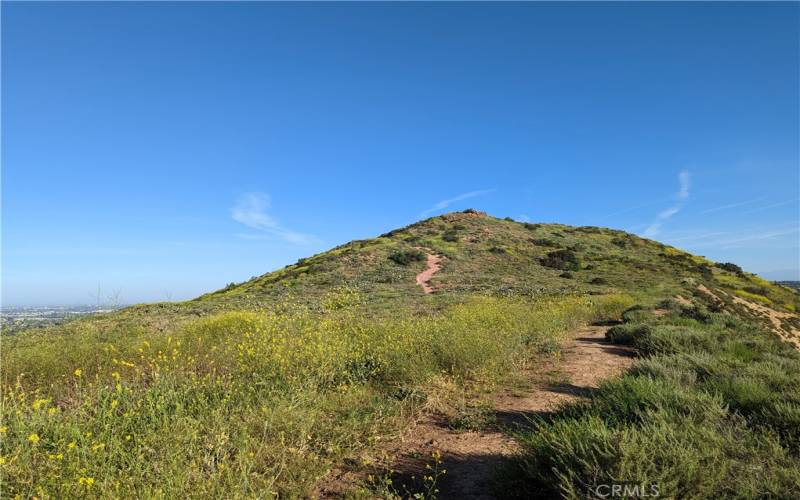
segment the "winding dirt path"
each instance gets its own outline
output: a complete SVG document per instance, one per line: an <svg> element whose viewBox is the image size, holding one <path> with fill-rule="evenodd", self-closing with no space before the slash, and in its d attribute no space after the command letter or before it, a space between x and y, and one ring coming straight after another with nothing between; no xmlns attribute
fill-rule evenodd
<svg viewBox="0 0 800 500"><path fill-rule="evenodd" d="M598 387L600 381L619 374L632 364L634 353L630 348L609 344L605 339L606 326L589 326L577 331L562 349L560 361L537 366L527 371L526 376L535 386L523 394L506 391L491 397L498 424L497 428L478 432L458 432L450 429L445 417L434 415L426 416L389 452L397 461L393 468L398 472L399 480L430 473L425 467L433 453L437 451L442 455L442 466L447 472L441 479L439 497L445 499L495 499L491 485L497 467L518 452L518 447L506 430L525 425L529 416L554 411L559 404L586 396Z"/></svg>
<svg viewBox="0 0 800 500"><path fill-rule="evenodd" d="M429 253L427 255L427 268L416 276L416 283L421 286L425 294L431 294L434 290L429 282L433 275L441 269L440 262L444 259L440 256Z"/></svg>

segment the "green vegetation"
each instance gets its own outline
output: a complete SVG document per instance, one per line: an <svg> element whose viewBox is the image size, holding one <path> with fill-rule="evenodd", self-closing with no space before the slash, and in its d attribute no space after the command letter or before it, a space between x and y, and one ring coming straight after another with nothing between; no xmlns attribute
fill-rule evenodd
<svg viewBox="0 0 800 500"><path fill-rule="evenodd" d="M738 275L744 275L743 271L741 267L735 264L731 263L715 263L716 267L734 273Z"/></svg>
<svg viewBox="0 0 800 500"><path fill-rule="evenodd" d="M5 340L3 440L4 493L10 496L80 496L87 493L115 497L223 496L232 490L248 497L270 492L283 496L305 496L332 465L357 454L400 426L442 385L433 381L446 377L452 385L495 382L515 364L527 362L564 332L592 320L619 316L631 303L630 297L618 296L527 299L476 297L423 318L398 310L390 317L372 318L361 314L365 298L346 290L327 295L322 314L294 304L284 304L280 312L229 312L190 322L169 336L139 329L112 333L77 322L61 335L23 335ZM464 416L463 427L475 426L476 416Z"/></svg>
<svg viewBox="0 0 800 500"><path fill-rule="evenodd" d="M728 495L740 488L743 496L787 496L798 476L798 356L759 329L769 321L738 302L745 299L784 312L800 309L800 295L787 288L634 235L603 228L514 222L470 210L428 219L370 240L354 241L275 271L186 302L150 304L3 337L3 409L0 451L4 493L9 496L218 497L233 491L242 496L310 496L321 478L344 462L369 467L378 442L406 427L425 407L471 390L488 392L525 367L556 362L562 334L590 321L622 318L626 322L608 331L610 341L631 344L645 357L631 374L603 386L591 401L537 422L536 431L522 437L526 452L517 480L548 493L583 496L597 481L653 479L677 496ZM454 430L479 430L496 424L489 406L464 403L448 422ZM434 280L435 294L425 295L415 281L429 252L444 257ZM669 298L679 295L706 302L706 307L690 307ZM653 304L669 311L657 317ZM742 322L723 310L759 324ZM700 285L718 296L713 301ZM800 323L792 314L784 323Z"/></svg>
<svg viewBox="0 0 800 500"><path fill-rule="evenodd" d="M406 266L411 263L425 260L425 256L424 252L417 250L403 250L401 251L397 251L389 255L389 259L400 265Z"/></svg>
<svg viewBox="0 0 800 500"><path fill-rule="evenodd" d="M573 251L566 249L559 250L548 253L541 261L542 265L550 268L562 270L570 270L575 271L580 269L580 262L577 255Z"/></svg>
<svg viewBox="0 0 800 500"><path fill-rule="evenodd" d="M519 436L525 451L516 466L517 481L540 494L579 498L595 496L598 486L616 484L638 485L648 491L655 486L661 496L701 498L756 497L796 498L800 492L800 353L757 327L726 314L717 314L686 307L674 307L664 318L640 316L608 331L607 338L613 342L633 345L643 357L628 375L604 383L587 402L568 406L550 417L535 420L532 428Z"/></svg>

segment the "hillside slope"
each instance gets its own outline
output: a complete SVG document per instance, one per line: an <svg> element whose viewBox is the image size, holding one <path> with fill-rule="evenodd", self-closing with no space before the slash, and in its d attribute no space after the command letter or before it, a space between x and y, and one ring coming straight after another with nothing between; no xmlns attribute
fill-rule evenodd
<svg viewBox="0 0 800 500"><path fill-rule="evenodd" d="M733 264L717 264L659 243L612 229L520 223L470 210L431 218L373 239L352 242L251 280L184 302L135 306L117 312L3 337L1 452L4 494L23 497L232 497L310 497L332 478L348 477L344 494L357 493L365 498L435 494L437 478L425 479L413 493L388 483L393 465L378 455L425 415L434 415L456 433L492 421L491 394L499 389L515 392L539 379L551 378L564 359L562 349L586 324L625 320L611 340L628 344L641 356L691 356L688 360L665 359L658 372L670 378L677 360L686 366L676 383L660 389L656 406L678 405L662 434L668 436L685 427L680 391L688 390L711 424L678 448L700 447L714 429L734 429L758 444L766 433L777 436L767 448L734 449L733 433L712 451L734 466L742 452L751 453L750 464L761 463L785 447L780 463L764 468L766 475L748 487L774 480L773 496L785 497L800 469L796 451L800 438L800 353L765 329L798 345L798 293L747 274ZM525 443L519 480L528 485L555 484L547 457L572 474L562 492L600 474L569 463L554 432L551 441ZM664 468L662 458L653 461L653 470L668 472L670 481L682 481L680 474L702 469L678 455L676 469ZM715 479L707 489L718 497L730 478L745 476L731 466L727 478ZM641 390L626 408L648 408L649 392ZM631 416L616 421L623 433L638 431ZM710 390L726 396L725 404L708 400ZM639 458L624 453L618 463L640 463ZM607 463L594 455L584 463ZM434 469L442 456L433 449ZM597 415L613 415L598 406ZM599 472L614 475L611 465Z"/></svg>
<svg viewBox="0 0 800 500"><path fill-rule="evenodd" d="M669 246L622 231L596 227L577 227L558 224L531 224L496 218L471 209L430 218L367 240L356 240L239 284L235 284L184 303L164 303L132 307L121 313L118 318L138 318L166 329L180 319L206 315L221 310L256 310L288 300L320 308L322 299L330 290L345 287L370 297L369 308L376 310L394 307L399 303L425 309L458 301L472 294L533 297L542 295L628 293L642 299L697 294L699 285L726 292L720 295L731 309L755 316L751 310L737 306L734 298L757 303L788 314L800 310L800 295L793 290L764 280L731 264L718 264ZM425 253L442 256L441 267L430 282L436 293L426 298L414 277L425 268Z"/></svg>

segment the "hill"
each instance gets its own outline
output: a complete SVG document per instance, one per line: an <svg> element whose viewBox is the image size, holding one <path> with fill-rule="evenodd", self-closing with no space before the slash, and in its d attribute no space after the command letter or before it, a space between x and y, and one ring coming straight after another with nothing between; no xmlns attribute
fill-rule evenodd
<svg viewBox="0 0 800 500"><path fill-rule="evenodd" d="M437 292L434 302L450 303L474 294L501 296L534 296L568 294L632 293L638 297L660 298L682 294L688 296L698 293L697 284L727 291L731 297L722 297L733 308L733 295L768 305L781 311L792 312L800 308L799 294L753 275L730 263L716 263L663 244L621 231L597 227L523 223L493 217L473 209L430 218L367 240L356 240L239 284L234 284L184 303L163 303L129 308L123 315L155 318L193 317L221 310L257 310L286 300L300 301L318 309L323 296L334 288L346 287L369 297L371 309L392 308L398 303L429 308L433 300L423 295L414 276L425 268L425 253L442 256L441 270L430 281Z"/></svg>
<svg viewBox="0 0 800 500"><path fill-rule="evenodd" d="M592 322L625 322L607 331L607 338L642 357L627 376L595 393L584 386L572 388L592 403L558 412L533 435L513 434L521 447L507 473L504 496L531 488L586 497L588 484L637 463L635 440L677 435L681 443L666 456L652 455L648 473L671 488L699 469L706 452L726 471L703 479L703 491L719 497L746 475L737 474L736 461L747 455L746 471L761 463L759 480L739 486L764 495L785 496L800 473L797 455L800 403L800 357L792 345L798 344L800 294L761 279L730 263L717 263L635 235L604 228L522 223L469 210L424 220L373 239L351 242L279 270L181 303L150 304L3 337L3 415L0 459L9 496L183 496L302 497L315 495L432 496L447 485L437 473L406 482L394 481L391 444L424 415L434 415L452 433L498 428L497 391L519 392L553 378L593 368L562 349L587 341L574 338L577 329ZM574 464L563 452L602 426L602 440L617 434L631 440L630 447L600 458L607 441ZM412 461L429 459L433 471L450 459L436 450L410 453ZM685 411L698 418L697 427L686 426ZM585 468L598 462L608 464L602 471Z"/></svg>

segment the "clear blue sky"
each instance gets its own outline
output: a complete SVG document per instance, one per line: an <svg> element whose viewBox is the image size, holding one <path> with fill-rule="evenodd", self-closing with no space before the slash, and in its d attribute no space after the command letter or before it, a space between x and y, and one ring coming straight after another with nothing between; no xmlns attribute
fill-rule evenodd
<svg viewBox="0 0 800 500"><path fill-rule="evenodd" d="M90 302L99 282L104 292L119 288L123 302L183 299L267 272L351 239L370 237L429 215L470 207L524 220L607 226L636 232L718 260L735 262L769 278L798 279L799 195L798 4L640 3L595 4L489 3L386 4L164 3L2 3L2 289L5 305Z"/></svg>

